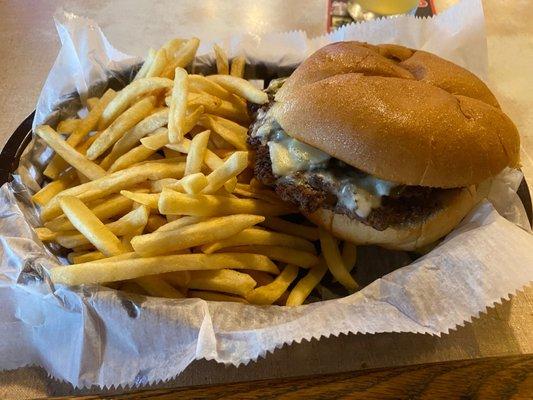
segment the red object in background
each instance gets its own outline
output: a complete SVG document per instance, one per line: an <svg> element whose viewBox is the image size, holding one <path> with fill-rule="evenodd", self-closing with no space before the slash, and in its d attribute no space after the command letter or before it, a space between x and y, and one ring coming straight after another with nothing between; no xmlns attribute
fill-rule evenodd
<svg viewBox="0 0 533 400"><path fill-rule="evenodd" d="M354 22L354 19L350 15L348 11L348 4L349 0L328 0L327 28L329 32L343 25ZM436 14L433 2L433 0L419 0L419 4L415 14L418 17L430 17Z"/></svg>

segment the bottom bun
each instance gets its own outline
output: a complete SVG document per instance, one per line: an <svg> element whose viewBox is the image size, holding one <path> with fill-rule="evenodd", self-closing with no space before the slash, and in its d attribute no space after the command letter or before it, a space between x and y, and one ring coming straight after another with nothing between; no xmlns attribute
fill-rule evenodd
<svg viewBox="0 0 533 400"><path fill-rule="evenodd" d="M475 186L460 190L446 191L439 196L442 208L424 220L416 223L390 227L381 232L357 220L350 218L343 214L338 214L326 209L320 209L306 216L313 222L329 231L339 238L356 244L365 245L373 244L392 249L412 251L432 243L449 233L468 213L478 201Z"/></svg>

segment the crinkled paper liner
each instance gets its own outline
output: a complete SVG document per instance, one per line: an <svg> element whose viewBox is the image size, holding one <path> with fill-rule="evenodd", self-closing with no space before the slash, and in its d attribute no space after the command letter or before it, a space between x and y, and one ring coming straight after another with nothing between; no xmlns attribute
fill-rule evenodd
<svg viewBox="0 0 533 400"><path fill-rule="evenodd" d="M135 386L156 383L174 378L194 360L203 358L233 365L247 364L286 344L346 333L410 332L439 335L464 324L533 281L533 241L523 207L515 193L522 176L518 171L506 171L493 181L489 196L491 203L484 201L434 250L410 264L385 275L351 296L290 308L274 306L262 307L239 304L210 302L197 299L171 300L129 295L97 286L53 287L46 277L46 270L58 264L58 258L40 243L31 227L38 226L38 217L28 198L39 180L38 163L49 156L38 141L26 151L16 180L0 188L0 369L13 369L30 365L42 366L54 378L67 381L77 387L99 386L104 387ZM262 37L239 36L222 42L231 54L244 52L249 63L260 62L283 66L294 65L315 49L331 41L356 39L374 42L394 42L434 51L483 75L486 67L482 11L478 1L463 3L432 19L418 20L410 16L348 26L327 36L308 40L302 32L266 35ZM133 65L139 61L113 49L94 22L62 12L58 17L57 25L63 46L42 91L37 108L35 124L45 121L65 96L76 90L83 94L95 81L108 79L109 71ZM372 269L383 261L379 257L367 260L366 269ZM210 56L204 55L196 62L200 65L210 61Z"/></svg>

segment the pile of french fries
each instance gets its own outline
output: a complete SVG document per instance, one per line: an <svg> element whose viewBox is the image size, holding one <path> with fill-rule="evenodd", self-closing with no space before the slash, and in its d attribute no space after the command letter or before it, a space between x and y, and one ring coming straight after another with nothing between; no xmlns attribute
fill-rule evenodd
<svg viewBox="0 0 533 400"><path fill-rule="evenodd" d="M337 240L327 232L316 227L287 221L281 217L296 211L278 199L274 192L253 179L250 153L246 141L248 123L247 102L262 104L268 101L267 95L243 78L245 63L244 57L235 57L230 64L224 51L218 45L214 48L218 74L209 76L188 74L185 69L194 59L199 43L198 39L173 39L156 51L152 50L132 82L117 93L110 88L99 98L87 99L88 114L84 118L62 120L55 130L47 125L36 127L36 133L56 152L43 173L51 181L32 197L39 208L43 226L35 229L42 242L54 242L69 250L70 265L53 268L49 273L53 282L68 285L99 284L134 293L171 298L195 297L208 300L295 306L302 304L328 271L351 292L359 287L350 274L356 260L356 246L344 242L341 251Z"/></svg>

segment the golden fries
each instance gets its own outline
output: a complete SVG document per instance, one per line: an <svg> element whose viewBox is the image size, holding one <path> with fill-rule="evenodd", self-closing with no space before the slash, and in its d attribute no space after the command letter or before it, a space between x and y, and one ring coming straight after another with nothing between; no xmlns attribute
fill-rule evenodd
<svg viewBox="0 0 533 400"><path fill-rule="evenodd" d="M161 254L166 254L188 248L223 239L231 236L262 221L264 217L253 215L243 215L238 214L211 219L170 231L158 231L148 234L134 237L131 242L135 252L144 256L149 256Z"/></svg>
<svg viewBox="0 0 533 400"><path fill-rule="evenodd" d="M238 56L234 58L233 59L231 63L231 70L230 75L236 77L243 78L245 69L245 60L244 56Z"/></svg>
<svg viewBox="0 0 533 400"><path fill-rule="evenodd" d="M234 153L221 165L210 173L207 177L208 184L201 192L205 194L211 194L223 187L226 182L240 174L248 165L248 152L239 151Z"/></svg>
<svg viewBox="0 0 533 400"><path fill-rule="evenodd" d="M240 272L228 269L223 269L219 270L191 271L189 280L186 285L187 288L192 289L197 289L234 294L244 296L256 287L256 282L250 275Z"/></svg>
<svg viewBox="0 0 533 400"><path fill-rule="evenodd" d="M51 182L31 197L33 201L43 207L52 198L58 193L68 188L77 180L77 176L74 170L69 170L59 177L59 179Z"/></svg>
<svg viewBox="0 0 533 400"><path fill-rule="evenodd" d="M134 202L144 205L153 210L157 210L158 208L159 194L138 193L132 192L125 190L121 190L120 194L125 197L132 200Z"/></svg>
<svg viewBox="0 0 533 400"><path fill-rule="evenodd" d="M63 120L58 123L56 131L60 134L70 135L76 128L79 124L81 121L78 119L65 119L67 120Z"/></svg>
<svg viewBox="0 0 533 400"><path fill-rule="evenodd" d="M186 176L179 181L179 184L187 194L198 194L207 186L209 182L207 178L204 174L200 173L196 173L194 174Z"/></svg>
<svg viewBox="0 0 533 400"><path fill-rule="evenodd" d="M200 75L189 75L189 81L191 92L200 93L204 92L213 96L223 99L229 100L230 96L230 93L222 87L216 83L209 80L205 77Z"/></svg>
<svg viewBox="0 0 533 400"><path fill-rule="evenodd" d="M258 254L267 255L270 259L284 263L296 265L303 268L309 268L317 264L319 260L317 256L310 252L295 249L281 246L261 245L245 245L241 246L224 248L224 251L239 253L238 252Z"/></svg>
<svg viewBox="0 0 533 400"><path fill-rule="evenodd" d="M222 137L226 142L230 144L234 147L239 150L247 150L246 137L246 133L239 132L232 130L220 123L212 116L206 114L200 118L200 125L206 128L210 129Z"/></svg>
<svg viewBox="0 0 533 400"><path fill-rule="evenodd" d="M145 78L153 63L156 55L156 50L152 49L149 49L148 54L143 64L133 79L134 81L143 78Z"/></svg>
<svg viewBox="0 0 533 400"><path fill-rule="evenodd" d="M183 68L177 67L175 71L174 82L170 106L168 126L169 142L172 143L177 143L181 141L185 134L185 121L187 105L188 87L188 74Z"/></svg>
<svg viewBox="0 0 533 400"><path fill-rule="evenodd" d="M201 171L201 167L203 163L206 154L207 148L207 144L209 140L210 133L209 129L196 135L192 140L189 147L185 169L184 176L197 173Z"/></svg>
<svg viewBox="0 0 533 400"><path fill-rule="evenodd" d="M253 103L260 104L264 104L268 102L268 95L262 90L258 89L245 79L234 76L226 75L211 75L206 78L218 84L230 92L234 93Z"/></svg>
<svg viewBox="0 0 533 400"><path fill-rule="evenodd" d="M188 297L193 298L199 298L207 301L224 302L229 302L248 303L245 299L241 297L228 295L220 293L207 291L191 290L188 293Z"/></svg>
<svg viewBox="0 0 533 400"><path fill-rule="evenodd" d="M287 265L283 270L280 275L278 275L274 281L266 285L257 288L245 294L245 298L252 304L265 305L273 304L288 288L291 283L295 280L298 274L298 267L291 265Z"/></svg>
<svg viewBox="0 0 533 400"><path fill-rule="evenodd" d="M291 291L288 297L286 302L286 306L297 306L303 304L311 292L322 279L328 270L328 268L324 260L322 258L319 263L311 268L305 277L300 280L294 287Z"/></svg>
<svg viewBox="0 0 533 400"><path fill-rule="evenodd" d="M192 38L180 46L180 47L175 53L172 60L170 60L165 68L161 74L161 76L166 77L172 79L174 78L175 69L178 67L184 68L192 62L194 58L200 42L198 38Z"/></svg>
<svg viewBox="0 0 533 400"><path fill-rule="evenodd" d="M107 172L94 163L90 161L67 143L50 127L46 125L43 125L36 128L35 133L43 139L57 154L85 176L91 179L97 179L103 177Z"/></svg>
<svg viewBox="0 0 533 400"><path fill-rule="evenodd" d="M315 227L297 224L287 221L277 217L266 217L264 222L261 225L276 231L288 234L297 236L313 241L315 241L319 239L318 229Z"/></svg>
<svg viewBox="0 0 533 400"><path fill-rule="evenodd" d="M213 47L215 54L216 64L218 73L221 74L229 74L229 69L228 58L224 50L219 46L215 44Z"/></svg>
<svg viewBox="0 0 533 400"><path fill-rule="evenodd" d="M358 284L349 273L344 264L334 237L329 233L323 229L319 228L319 233L321 246L328 269L337 280L340 283L347 289L351 291L354 291L358 289Z"/></svg>

